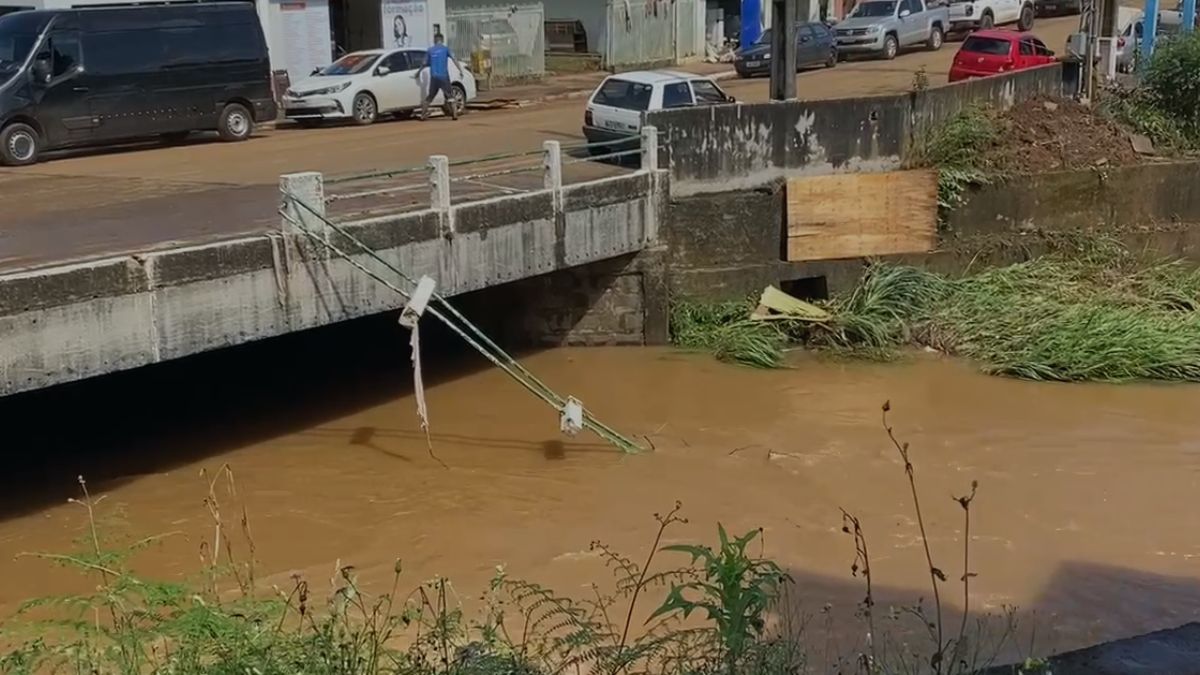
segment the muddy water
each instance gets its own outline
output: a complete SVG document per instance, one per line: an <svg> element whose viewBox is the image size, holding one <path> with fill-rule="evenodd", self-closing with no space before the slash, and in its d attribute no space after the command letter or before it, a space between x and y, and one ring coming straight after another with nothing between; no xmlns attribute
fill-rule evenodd
<svg viewBox="0 0 1200 675"><path fill-rule="evenodd" d="M399 556L412 583L437 575L451 577L467 597L481 590L496 566L569 592L583 591L590 580L608 578L588 548L594 538L640 556L656 529L652 516L680 500L690 522L669 532L671 540L712 539L718 520L735 532L764 527L765 551L794 573L810 608L830 601L849 608L862 592L849 573L853 543L842 533L839 506L857 513L866 528L881 602L909 602L924 594L922 556L902 466L881 427L880 404L890 398L897 434L910 442L937 562L954 579L961 573L962 510L950 499L980 481L972 519L972 610L988 611L1011 605L1038 612L1042 647L1060 649L1180 623L1200 614L1200 511L1195 505L1200 454L1200 387L1033 384L981 376L964 364L923 357L888 365L802 360L792 370L764 372L725 366L705 357L652 349L562 349L531 355L526 362L560 391L574 393L616 428L652 439L656 452L626 457L589 438L563 441L555 418L493 369L474 369L436 380L428 394L437 463L430 458L415 423L413 398L399 393L323 419L290 419L291 431L259 434L261 439L138 464L103 477L104 512L118 514L132 533L179 532L139 560L147 573L182 576L195 571L199 543L212 529L201 502L206 490L200 471L230 465L251 518L261 572L282 586L292 570L324 580L338 560L355 564L367 584L387 580ZM33 592L78 590L82 582L17 552L68 549L82 524L79 509L56 499L27 509L10 504L0 529L0 608L6 611ZM68 486L79 462L65 458L37 469ZM193 433L207 440L242 422L231 411L223 421L209 420ZM955 587L946 591L954 604L962 601ZM8 476L10 492L24 479Z"/></svg>

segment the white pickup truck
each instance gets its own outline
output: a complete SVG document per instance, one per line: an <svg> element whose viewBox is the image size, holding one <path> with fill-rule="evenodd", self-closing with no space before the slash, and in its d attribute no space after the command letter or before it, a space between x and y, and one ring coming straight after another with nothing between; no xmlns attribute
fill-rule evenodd
<svg viewBox="0 0 1200 675"><path fill-rule="evenodd" d="M949 5L950 25L949 34L960 34L975 30L984 30L1003 25L1015 24L1018 30L1027 31L1032 29L1036 13L1034 0L955 0Z"/></svg>

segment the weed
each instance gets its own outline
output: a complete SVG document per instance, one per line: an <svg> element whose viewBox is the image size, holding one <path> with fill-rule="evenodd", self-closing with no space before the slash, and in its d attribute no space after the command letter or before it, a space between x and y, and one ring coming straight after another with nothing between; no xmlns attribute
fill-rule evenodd
<svg viewBox="0 0 1200 675"><path fill-rule="evenodd" d="M999 131L993 119L983 107L968 107L931 131L917 143L906 164L915 168L934 168L938 170L938 196L939 206L942 211L960 206L969 187L989 184L996 179L997 173L986 163L987 149L998 141Z"/></svg>
<svg viewBox="0 0 1200 675"><path fill-rule="evenodd" d="M750 301L709 304L697 303L684 300L674 303L671 311L670 326L673 343L680 347L710 351L720 360L761 368L778 368L783 363L786 338L779 328L769 322L752 321L747 318L753 307Z"/></svg>

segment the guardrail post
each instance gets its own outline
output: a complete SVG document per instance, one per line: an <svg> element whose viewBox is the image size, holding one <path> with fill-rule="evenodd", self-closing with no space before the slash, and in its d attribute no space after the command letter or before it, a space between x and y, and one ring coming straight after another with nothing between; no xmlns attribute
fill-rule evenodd
<svg viewBox="0 0 1200 675"><path fill-rule="evenodd" d="M446 155L434 155L429 158L430 205L433 210L438 211L441 217L443 236L449 236L453 231L453 226L451 220L451 202L449 160Z"/></svg>
<svg viewBox="0 0 1200 675"><path fill-rule="evenodd" d="M657 128L653 126L645 125L641 127L641 169L653 171L659 169L658 150L659 137Z"/></svg>
<svg viewBox="0 0 1200 675"><path fill-rule="evenodd" d="M329 231L323 219L326 214L323 175L319 172L303 172L301 173L285 174L280 177L280 188L285 197L284 211L289 217L281 220L281 227L285 234L296 234L304 237L296 229L301 227L310 232L320 233L325 240L329 242ZM297 199L303 205L296 203Z"/></svg>
<svg viewBox="0 0 1200 675"><path fill-rule="evenodd" d="M550 140L543 143L544 188L548 190L561 191L563 185L562 158L561 145L559 141Z"/></svg>

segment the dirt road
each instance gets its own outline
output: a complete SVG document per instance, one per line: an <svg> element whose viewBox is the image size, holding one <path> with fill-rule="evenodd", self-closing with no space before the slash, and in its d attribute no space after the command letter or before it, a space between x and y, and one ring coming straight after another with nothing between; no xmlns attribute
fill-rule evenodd
<svg viewBox="0 0 1200 675"><path fill-rule="evenodd" d="M278 175L309 170L336 174L423 164L430 154L445 154L456 159L539 148L545 139L580 142L583 100L574 98L517 109L475 112L456 122L445 120L389 122L369 126L303 130L288 127L265 131L245 144L222 144L203 140L176 147L145 145L86 152L50 159L34 167L0 170L0 191L6 207L0 217L0 268L12 268L232 236L275 226ZM799 97L808 99L860 96L909 90L915 71L924 68L931 86L943 84L957 44L951 42L938 52L914 51L891 61L858 61L839 64L836 68L803 73L798 76ZM1062 45L1078 23L1078 17L1039 20L1035 31L1048 45ZM742 101L763 101L769 96L766 79L726 81L727 90ZM584 165L576 165L575 171L589 171Z"/></svg>

